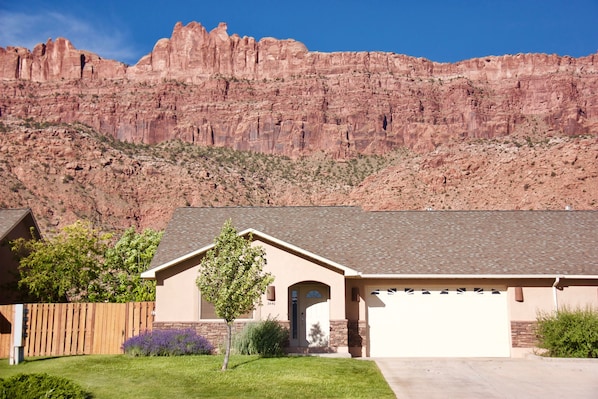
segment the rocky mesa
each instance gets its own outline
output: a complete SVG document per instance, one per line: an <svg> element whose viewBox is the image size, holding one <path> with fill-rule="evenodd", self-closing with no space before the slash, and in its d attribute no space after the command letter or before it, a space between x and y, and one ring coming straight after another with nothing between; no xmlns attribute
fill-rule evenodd
<svg viewBox="0 0 598 399"><path fill-rule="evenodd" d="M598 54L577 58L538 54L494 56L447 64L391 53L369 52L318 53L293 40L229 36L224 23L209 32L198 23L177 24L170 39L159 39L153 50L132 67L74 47L66 38L51 39L31 50L14 47L0 48L0 184L0 207L31 207L44 232L84 218L109 231L131 226L163 228L176 206L227 206L358 205L370 210L546 209L598 209Z"/></svg>
<svg viewBox="0 0 598 399"><path fill-rule="evenodd" d="M370 52L349 52L327 53L311 52L301 43L293 40L261 39L228 34L225 23L208 32L200 23L192 22L185 26L177 23L170 39L159 39L151 53L141 58L136 65L128 66L73 47L67 39L60 38L37 46L31 51L14 47L0 48L0 118L11 117L56 123L83 123L106 135L122 141L151 144L176 139L199 145L223 147L298 158L322 152L334 158L350 158L360 154L385 154L399 147L407 147L421 153L432 150L443 144L474 139L491 139L521 133L537 134L532 128L540 124L547 136L596 134L598 126L598 55L576 58L539 54L521 54L489 57L448 64L392 53Z"/></svg>

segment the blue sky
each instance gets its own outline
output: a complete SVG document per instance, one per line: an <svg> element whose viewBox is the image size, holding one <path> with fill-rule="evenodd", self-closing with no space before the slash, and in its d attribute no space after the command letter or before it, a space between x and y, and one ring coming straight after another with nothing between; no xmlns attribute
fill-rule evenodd
<svg viewBox="0 0 598 399"><path fill-rule="evenodd" d="M261 1L239 0L155 1L101 0L95 1L45 0L0 0L0 46L17 45L29 48L50 38L67 37L78 48L92 51L103 57L133 64L142 56L150 52L157 39L170 36L175 23L197 21L210 31L221 22L227 22L229 36L234 33L259 39L263 37L290 38L303 42L310 51L387 51L421 57L440 62L453 62L469 58L518 53L553 53L578 57L598 52L598 0L395 0L291 1L283 0Z"/></svg>

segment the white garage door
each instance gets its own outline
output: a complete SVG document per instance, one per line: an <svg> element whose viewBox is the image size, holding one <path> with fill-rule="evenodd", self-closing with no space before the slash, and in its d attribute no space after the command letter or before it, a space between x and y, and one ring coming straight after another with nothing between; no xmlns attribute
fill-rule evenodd
<svg viewBox="0 0 598 399"><path fill-rule="evenodd" d="M367 288L367 295L370 353L372 357L510 357L510 332L507 308L507 290L484 287L459 287L437 288L391 286L376 286Z"/></svg>

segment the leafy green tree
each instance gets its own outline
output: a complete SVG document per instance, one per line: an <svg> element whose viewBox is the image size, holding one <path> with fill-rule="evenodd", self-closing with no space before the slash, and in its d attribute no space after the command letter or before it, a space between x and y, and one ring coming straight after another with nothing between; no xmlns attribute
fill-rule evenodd
<svg viewBox="0 0 598 399"><path fill-rule="evenodd" d="M155 280L147 280L141 279L140 274L147 270L164 233L150 229L146 229L138 234L133 227L127 229L113 247L107 248L104 266L94 286L94 292L89 294L90 300L97 302L112 302L155 301Z"/></svg>
<svg viewBox="0 0 598 399"><path fill-rule="evenodd" d="M266 263L265 252L262 246L251 246L252 236L247 239L239 236L230 219L225 222L219 235L215 239L215 246L207 252L200 264L198 277L196 283L203 298L214 305L216 314L227 323L227 334L226 351L222 367L223 372L228 368L232 337L232 326L235 319L242 315L251 311L261 302L261 298L267 287L274 279L270 273L263 272L263 268Z"/></svg>
<svg viewBox="0 0 598 399"><path fill-rule="evenodd" d="M108 246L111 235L95 230L89 222L78 221L63 228L51 238L42 240L31 240L19 239L12 242L12 248L15 253L24 255L20 260L20 285L26 287L33 296L42 302L58 302L62 301L77 302L88 301L89 289L100 274L104 254Z"/></svg>

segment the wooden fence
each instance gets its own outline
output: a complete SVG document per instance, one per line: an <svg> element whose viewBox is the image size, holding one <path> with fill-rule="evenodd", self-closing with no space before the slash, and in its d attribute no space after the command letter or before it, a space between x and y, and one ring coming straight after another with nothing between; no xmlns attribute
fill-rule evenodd
<svg viewBox="0 0 598 399"><path fill-rule="evenodd" d="M135 302L133 303L78 303L44 304L25 304L27 321L25 329L24 352L25 357L42 356L58 356L92 354L115 354L122 353L121 347L125 340L147 330L151 330L154 318L155 302ZM14 305L0 305L0 358L9 358L12 344L11 329L14 314Z"/></svg>

